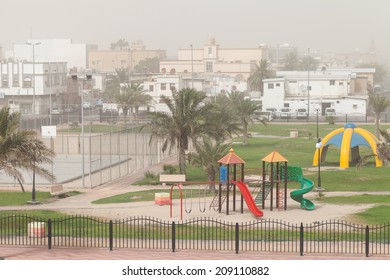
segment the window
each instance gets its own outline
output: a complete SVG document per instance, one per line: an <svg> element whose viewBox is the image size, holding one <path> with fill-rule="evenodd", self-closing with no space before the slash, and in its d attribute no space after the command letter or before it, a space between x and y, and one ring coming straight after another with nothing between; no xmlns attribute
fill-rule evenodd
<svg viewBox="0 0 390 280"><path fill-rule="evenodd" d="M16 79L14 79L13 82L13 87L18 87L19 85L19 81Z"/></svg>
<svg viewBox="0 0 390 280"><path fill-rule="evenodd" d="M358 105L357 104L353 104L353 109L356 110L358 109Z"/></svg>
<svg viewBox="0 0 390 280"><path fill-rule="evenodd" d="M339 85L342 86L343 84L342 80L340 83L339 81Z"/></svg>
<svg viewBox="0 0 390 280"><path fill-rule="evenodd" d="M206 62L206 73L213 73L213 63L211 62Z"/></svg>
<svg viewBox="0 0 390 280"><path fill-rule="evenodd" d="M4 87L8 87L8 80L7 79L3 79L2 82L1 86Z"/></svg>
<svg viewBox="0 0 390 280"><path fill-rule="evenodd" d="M268 85L268 89L273 89L274 88L274 84L273 83L269 83Z"/></svg>
<svg viewBox="0 0 390 280"><path fill-rule="evenodd" d="M166 83L161 83L161 90L166 90Z"/></svg>
<svg viewBox="0 0 390 280"><path fill-rule="evenodd" d="M170 88L171 90L175 90L176 89L175 84L176 83L170 83Z"/></svg>
<svg viewBox="0 0 390 280"><path fill-rule="evenodd" d="M154 85L149 85L149 91L154 91Z"/></svg>
<svg viewBox="0 0 390 280"><path fill-rule="evenodd" d="M335 80L330 80L330 85L335 85Z"/></svg>
<svg viewBox="0 0 390 280"><path fill-rule="evenodd" d="M32 82L31 78L25 78L23 81L23 87L32 87Z"/></svg>
<svg viewBox="0 0 390 280"><path fill-rule="evenodd" d="M280 83L276 83L276 87L280 87Z"/></svg>
<svg viewBox="0 0 390 280"><path fill-rule="evenodd" d="M125 60L121 60L121 65L126 65L127 61Z"/></svg>
<svg viewBox="0 0 390 280"><path fill-rule="evenodd" d="M210 47L208 47L208 55L211 56L212 56L212 48Z"/></svg>

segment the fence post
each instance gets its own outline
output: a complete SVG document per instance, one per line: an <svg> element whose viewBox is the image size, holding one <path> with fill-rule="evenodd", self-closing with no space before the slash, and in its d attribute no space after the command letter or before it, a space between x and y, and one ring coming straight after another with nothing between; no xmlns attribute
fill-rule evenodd
<svg viewBox="0 0 390 280"><path fill-rule="evenodd" d="M111 252L113 249L113 222L111 219L109 222L109 248Z"/></svg>
<svg viewBox="0 0 390 280"><path fill-rule="evenodd" d="M369 255L369 227L367 224L365 231L365 254L367 258Z"/></svg>
<svg viewBox="0 0 390 280"><path fill-rule="evenodd" d="M235 225L235 251L237 255L239 252L239 225L237 222Z"/></svg>
<svg viewBox="0 0 390 280"><path fill-rule="evenodd" d="M176 229L175 231L176 226L175 222L172 222L172 252L175 252L176 238Z"/></svg>
<svg viewBox="0 0 390 280"><path fill-rule="evenodd" d="M48 219L48 236L47 234L48 240L48 249L51 249L52 247L52 223L51 219Z"/></svg>
<svg viewBox="0 0 390 280"><path fill-rule="evenodd" d="M300 256L303 256L304 242L304 234L303 223L301 223L300 226Z"/></svg>

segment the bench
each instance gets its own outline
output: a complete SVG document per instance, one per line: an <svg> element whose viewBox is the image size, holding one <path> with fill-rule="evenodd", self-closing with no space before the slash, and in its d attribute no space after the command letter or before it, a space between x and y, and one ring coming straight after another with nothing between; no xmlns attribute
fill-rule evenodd
<svg viewBox="0 0 390 280"><path fill-rule="evenodd" d="M60 197L62 195L66 193L67 192L63 189L63 185L54 185L52 186L51 186L50 190L50 194L53 196Z"/></svg>

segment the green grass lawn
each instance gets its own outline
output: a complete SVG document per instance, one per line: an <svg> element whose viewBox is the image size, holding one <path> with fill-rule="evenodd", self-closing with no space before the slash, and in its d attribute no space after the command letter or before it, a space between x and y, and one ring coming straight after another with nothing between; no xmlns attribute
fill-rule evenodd
<svg viewBox="0 0 390 280"><path fill-rule="evenodd" d="M246 161L245 169L260 169L262 165L262 159L273 151L277 151L287 159L289 166L302 166L304 176L310 179L317 185L317 169L313 167L312 161L315 150L317 128L315 124L276 124L270 123L267 127L259 124L249 126L252 136L248 141L248 145L236 144L232 145L236 154ZM377 169L372 161L362 168L351 167L340 171L321 170L322 187L327 191L390 191L389 174L389 165ZM389 196L373 196L363 195L338 198L324 197L324 203L366 203L379 205L373 209L374 213L383 210L385 214L371 215L384 218L380 222L388 222L390 216L387 211L388 206L379 206L389 200ZM152 191L130 193L106 198L93 202L97 204L110 203L120 203L136 201L154 201L154 193L162 190L150 190ZM31 193L12 193L0 192L0 205L25 205L31 198ZM186 181L207 181L207 177L201 167L187 165ZM320 166L324 167L339 167L339 149L331 145L328 150L326 162ZM319 124L319 136L324 136L335 129L344 126L336 123L335 125ZM111 126L101 125L93 125L90 130L105 132L112 130ZM50 199L50 193L37 192L37 200L45 202ZM360 147L361 157L372 153L367 147ZM362 127L372 132L375 130L373 125L358 124L358 127ZM299 131L299 138L289 138L291 130ZM255 137L259 135L285 136L287 138L269 138ZM299 184L295 182L289 182L288 187L292 189L299 188ZM370 213L366 210L367 214L361 213L360 219L370 219ZM143 180L134 184L148 184L148 180ZM386 129L390 127L382 125L380 129ZM240 138L236 138L234 142L240 142Z"/></svg>
<svg viewBox="0 0 390 280"><path fill-rule="evenodd" d="M29 192L15 192L1 191L0 194L0 206L27 205L29 201L33 200L32 199L32 194ZM48 192L36 192L36 200L42 203L47 203L51 198L51 194Z"/></svg>
<svg viewBox="0 0 390 280"><path fill-rule="evenodd" d="M28 205L28 202L32 200L32 193L30 192L18 192L4 191L0 191L0 206L17 206ZM50 193L51 192L41 192L37 191L36 194L36 201L38 201L41 203L49 203L53 198ZM72 196L80 194L81 192L76 191L72 191L65 194L68 196Z"/></svg>

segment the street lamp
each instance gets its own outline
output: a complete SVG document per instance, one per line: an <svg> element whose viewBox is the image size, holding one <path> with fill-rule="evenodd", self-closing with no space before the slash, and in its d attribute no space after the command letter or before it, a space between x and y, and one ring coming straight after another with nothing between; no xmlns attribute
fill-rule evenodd
<svg viewBox="0 0 390 280"><path fill-rule="evenodd" d="M190 45L191 49L191 76L192 86L192 90L194 87L194 72L193 57L193 46L192 44Z"/></svg>
<svg viewBox="0 0 390 280"><path fill-rule="evenodd" d="M321 191L324 190L321 186L321 151L322 145L321 138L318 138L315 146L317 150L318 160L318 176L317 187L317 191Z"/></svg>
<svg viewBox="0 0 390 280"><path fill-rule="evenodd" d="M85 188L85 157L84 152L85 148L84 142L85 144L84 135L84 90L80 90L80 86L81 85L77 84L78 90L79 95L81 95L81 132L82 142L81 146L82 160L82 188ZM76 74L72 74L72 79L78 82L78 77ZM87 80L87 81L92 79L92 76L89 74L87 74L85 79Z"/></svg>
<svg viewBox="0 0 390 280"><path fill-rule="evenodd" d="M310 110L310 59L309 61L310 55L310 48L308 48L308 52L307 67L308 80L307 85L307 92L308 96L307 97L308 101L307 108L307 122L309 122Z"/></svg>
<svg viewBox="0 0 390 280"><path fill-rule="evenodd" d="M316 138L319 139L319 110L317 107L316 112Z"/></svg>
<svg viewBox="0 0 390 280"><path fill-rule="evenodd" d="M41 44L41 42L30 43L28 42L25 44L32 46L33 53L32 57L33 61L33 76L32 80L33 84L33 102L32 110L34 116L35 114L35 46Z"/></svg>

